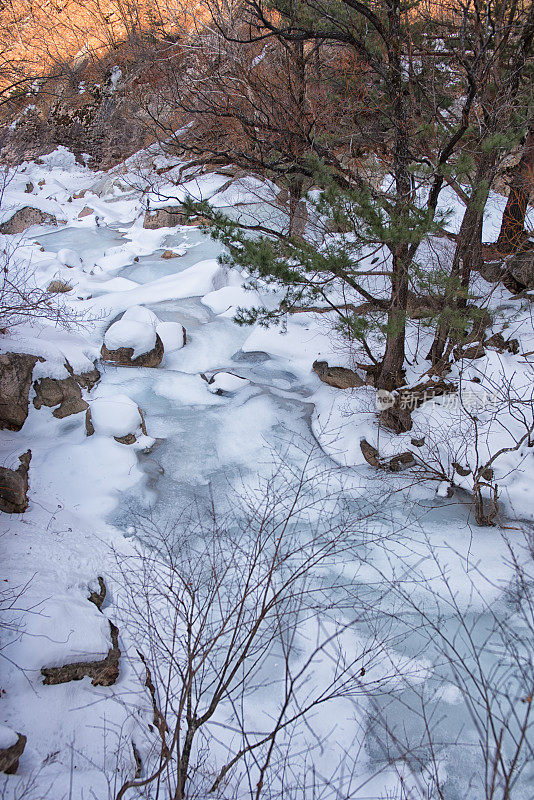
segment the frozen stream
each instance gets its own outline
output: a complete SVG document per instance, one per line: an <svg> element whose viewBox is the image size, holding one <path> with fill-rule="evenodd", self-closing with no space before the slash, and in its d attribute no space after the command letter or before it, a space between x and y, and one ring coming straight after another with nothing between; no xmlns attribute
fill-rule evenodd
<svg viewBox="0 0 534 800"><path fill-rule="evenodd" d="M408 497L391 491L399 487L371 474L368 466L341 467L318 446L312 427L318 379L311 370L312 356L306 370L288 354L249 347L250 329L237 327L230 315L216 314L202 301L203 292L193 296L153 303L148 292L146 304L161 320L181 323L187 329L187 346L167 355L158 369L117 368L103 364L99 391L128 394L144 412L149 436L156 440L148 452L138 454L143 480L123 489L107 520L129 536L145 538L138 519L148 514L162 528L185 511L198 508L201 514L213 502L222 513L244 487L255 486L258 476L268 477L281 454L296 475L312 450L314 470L330 470L348 506L363 518L351 533L351 562L329 566L352 583L352 596L377 614L364 614L351 633L355 646L387 633L389 665L373 668L372 658L361 674L387 674L386 690L360 700L348 697L321 726L324 739L316 759L324 768L333 755L353 747L355 720L368 731L364 762L369 777L351 797L376 799L397 792L400 778L407 781L409 800L424 796L422 786L432 785L434 768L446 787L445 800L459 800L468 794L472 761L480 757L473 715L448 666L432 667L443 658L436 641L439 632L458 645L458 655L472 660L469 638L461 634L457 612L463 609L476 646L485 641L493 619L488 608L504 616L516 610L517 596L502 593L508 578L501 556L488 560L488 552L503 553L505 549L498 531L472 531L463 503L433 498L430 492L416 486ZM95 296L105 304L106 280L125 279L142 287L218 256L220 247L199 231L190 227L168 236L157 251L137 257L125 257L111 278L95 269ZM88 264L114 259L131 240L127 229L118 224L83 231L73 227L39 236L38 240L50 253L73 247ZM209 376L221 370L246 378L250 383L234 393L211 394L201 372ZM426 720L420 709L423 698L444 743L433 764L424 737ZM412 601L432 606L428 614L436 628L421 631ZM504 667L512 686L514 677L496 640L488 670ZM395 769L388 764L386 740L403 750L399 729L407 755ZM311 350L322 339L312 327L301 333ZM330 485L325 488L325 515L334 520L338 511L329 501ZM531 795L524 776L513 799L527 800ZM425 597L422 575L436 586L436 594ZM177 258L161 259L161 252L170 247L184 253ZM73 425L66 422L58 435L70 436ZM434 605L438 596L446 598L447 611ZM347 615L346 601L340 593L340 606ZM477 565L485 558L482 574Z"/></svg>

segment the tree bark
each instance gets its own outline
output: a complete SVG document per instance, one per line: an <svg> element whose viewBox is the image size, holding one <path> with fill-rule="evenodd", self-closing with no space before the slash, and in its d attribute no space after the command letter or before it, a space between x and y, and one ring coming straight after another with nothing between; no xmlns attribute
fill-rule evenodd
<svg viewBox="0 0 534 800"><path fill-rule="evenodd" d="M509 194L506 206L503 214L500 232L497 241L497 248L505 255L519 250L525 242L527 237L524 228L525 218L530 198L534 190L534 120L532 120L527 134L521 159L512 172Z"/></svg>

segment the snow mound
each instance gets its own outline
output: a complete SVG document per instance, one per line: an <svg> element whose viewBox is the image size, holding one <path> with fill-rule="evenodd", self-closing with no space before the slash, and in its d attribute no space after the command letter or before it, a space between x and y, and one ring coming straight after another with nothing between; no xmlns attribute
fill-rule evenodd
<svg viewBox="0 0 534 800"><path fill-rule="evenodd" d="M159 324L160 320L154 312L144 306L136 305L126 310L121 319L151 325L155 328Z"/></svg>
<svg viewBox="0 0 534 800"><path fill-rule="evenodd" d="M105 346L112 351L122 348L133 348L133 359L154 349L156 342L156 332L154 324L128 319L124 317L112 324L105 334L104 339Z"/></svg>
<svg viewBox="0 0 534 800"><path fill-rule="evenodd" d="M110 396L97 398L90 403L91 421L96 435L123 437L130 433L135 433L141 426L141 417L139 409L135 402L122 393Z"/></svg>
<svg viewBox="0 0 534 800"><path fill-rule="evenodd" d="M180 349L184 346L185 331L183 327L180 323L169 321L159 322L156 326L156 332L159 336L163 344L165 353L171 352Z"/></svg>
<svg viewBox="0 0 534 800"><path fill-rule="evenodd" d="M18 735L10 728L5 725L0 724L0 749L6 749L11 747L18 742Z"/></svg>
<svg viewBox="0 0 534 800"><path fill-rule="evenodd" d="M57 260L64 266L71 268L83 268L83 261L81 257L74 250L67 248L63 248L58 251L57 256Z"/></svg>
<svg viewBox="0 0 534 800"><path fill-rule="evenodd" d="M209 383L208 388L210 392L215 393L222 391L225 392L236 392L248 385L250 382L248 379L242 378L233 374L225 372L219 372L214 375L211 383Z"/></svg>

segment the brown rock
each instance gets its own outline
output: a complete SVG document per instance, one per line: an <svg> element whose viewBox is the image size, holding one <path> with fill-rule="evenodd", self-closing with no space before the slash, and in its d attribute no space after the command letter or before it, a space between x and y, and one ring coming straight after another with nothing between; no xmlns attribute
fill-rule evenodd
<svg viewBox="0 0 534 800"><path fill-rule="evenodd" d="M89 601L95 604L100 611L103 604L107 593L107 589L104 581L102 577L98 575L97 579L99 587L99 592L91 591L89 598L88 597Z"/></svg>
<svg viewBox="0 0 534 800"><path fill-rule="evenodd" d="M101 349L101 356L102 360L111 362L118 366L141 367L148 367L155 368L159 366L163 359L164 351L163 344L159 336L156 333L156 342L154 348L150 351L133 359L134 348L129 348L125 347L114 350L109 350L104 343Z"/></svg>
<svg viewBox="0 0 534 800"><path fill-rule="evenodd" d="M27 494L29 486L28 477L29 466L31 459L31 451L29 450L19 457L20 465L15 471L4 467L0 467L0 509L6 513L23 513L28 507L28 501Z"/></svg>
<svg viewBox="0 0 534 800"><path fill-rule="evenodd" d="M519 342L516 338L505 340L501 333L496 333L484 341L484 347L488 347L502 352L506 351L516 355L519 351Z"/></svg>
<svg viewBox="0 0 534 800"><path fill-rule="evenodd" d="M18 768L19 759L25 748L27 738L24 734L17 733L18 739L16 743L9 747L4 749L0 749L0 770L6 774L15 774Z"/></svg>
<svg viewBox="0 0 534 800"><path fill-rule="evenodd" d="M198 226L207 220L201 216L190 217L184 210L183 206L168 206L168 207L157 209L153 211L147 211L144 218L143 227L150 230L158 229L164 227L174 227L180 225Z"/></svg>
<svg viewBox="0 0 534 800"><path fill-rule="evenodd" d="M29 402L28 398L30 389L33 369L39 359L33 355L14 353L0 354L0 429L7 429L17 431L21 429L27 417Z"/></svg>
<svg viewBox="0 0 534 800"><path fill-rule="evenodd" d="M379 468L381 467L380 459L378 450L367 442L365 439L360 441L360 445L361 451L367 463L374 467Z"/></svg>
<svg viewBox="0 0 534 800"><path fill-rule="evenodd" d="M379 416L380 421L385 427L389 428L398 434L411 430L413 423L411 417L411 412L407 408L403 408L397 400L394 405L382 411Z"/></svg>
<svg viewBox="0 0 534 800"><path fill-rule="evenodd" d="M360 387L365 385L365 381L354 371L347 368L334 366L330 367L326 361L315 361L312 366L320 380L336 388L344 389Z"/></svg>
<svg viewBox="0 0 534 800"><path fill-rule="evenodd" d="M84 198L87 192L87 189L86 189L72 195L74 199L80 199Z"/></svg>
<svg viewBox="0 0 534 800"><path fill-rule="evenodd" d="M489 283L497 283L502 279L504 272L503 262L499 261L493 261L491 262L483 262L481 266L478 269L479 274Z"/></svg>
<svg viewBox="0 0 534 800"><path fill-rule="evenodd" d="M32 182L29 182L26 184L25 193L33 193L34 189L34 186Z"/></svg>
<svg viewBox="0 0 534 800"><path fill-rule="evenodd" d="M506 261L506 271L519 286L523 289L534 289L534 248L531 248L515 254Z"/></svg>
<svg viewBox="0 0 534 800"><path fill-rule="evenodd" d="M413 453L409 451L406 451L391 458L388 464L388 468L393 472L398 472L413 465L415 463L415 459Z"/></svg>
<svg viewBox="0 0 534 800"><path fill-rule="evenodd" d="M115 683L119 674L119 663L121 652L118 646L118 628L109 620L111 641L112 645L104 659L84 662L76 662L57 667L42 668L41 672L44 677L43 683L47 685L54 685L83 679L85 677L90 677L93 686L109 686Z"/></svg>
<svg viewBox="0 0 534 800"><path fill-rule="evenodd" d="M164 259L171 259L180 257L180 254L175 252L171 250L166 250L162 253L161 258Z"/></svg>
<svg viewBox="0 0 534 800"><path fill-rule="evenodd" d="M88 408L87 402L82 399L81 388L75 377L71 376L64 379L55 379L46 377L34 382L34 388L36 395L33 400L35 408L40 409L43 405L49 407L59 406L52 413L57 418L63 418L72 414L80 413Z"/></svg>
<svg viewBox="0 0 534 800"><path fill-rule="evenodd" d="M78 215L78 219L82 219L93 214L95 210L87 206L85 206L80 212Z"/></svg>
<svg viewBox="0 0 534 800"><path fill-rule="evenodd" d="M52 215L35 208L28 206L16 211L10 219L0 225L0 233L5 234L20 234L33 225L50 224L57 224L56 218Z"/></svg>
<svg viewBox="0 0 534 800"><path fill-rule="evenodd" d="M67 293L71 291L73 287L65 281L59 280L54 280L50 282L47 288L47 292L56 294L61 293Z"/></svg>
<svg viewBox="0 0 534 800"><path fill-rule="evenodd" d="M124 436L120 437L114 436L115 441L122 444L129 445L135 444L136 440L135 434L131 433L129 433Z"/></svg>

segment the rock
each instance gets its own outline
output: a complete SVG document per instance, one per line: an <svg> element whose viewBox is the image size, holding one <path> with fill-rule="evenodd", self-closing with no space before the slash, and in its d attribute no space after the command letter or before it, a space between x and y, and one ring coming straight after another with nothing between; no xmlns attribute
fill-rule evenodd
<svg viewBox="0 0 534 800"><path fill-rule="evenodd" d="M393 472L398 472L405 468L412 466L415 462L414 454L409 451L406 451L391 458L388 463L388 468Z"/></svg>
<svg viewBox="0 0 534 800"><path fill-rule="evenodd" d="M250 381L247 379L237 375L223 371L213 374L208 380L204 374L203 377L208 383L208 388L211 393L219 395L232 394L249 385Z"/></svg>
<svg viewBox="0 0 534 800"><path fill-rule="evenodd" d="M107 589L105 583L102 577L98 575L97 579L99 587L99 592L91 591L90 595L88 600L97 606L98 610L102 610L101 609L106 597Z"/></svg>
<svg viewBox="0 0 534 800"><path fill-rule="evenodd" d="M6 513L23 513L28 507L28 501L27 494L29 485L28 480L29 465L31 460L31 450L29 450L19 457L20 465L16 470L12 470L5 467L0 467L0 509Z"/></svg>
<svg viewBox="0 0 534 800"><path fill-rule="evenodd" d="M112 645L104 659L84 662L76 662L57 667L42 668L41 672L44 677L43 684L48 685L54 685L83 679L85 677L90 677L93 686L109 686L115 683L119 674L119 663L121 652L118 646L118 628L109 620L111 641Z"/></svg>
<svg viewBox="0 0 534 800"><path fill-rule="evenodd" d="M194 217L190 217L184 210L183 206L169 206L151 211L147 211L144 218L143 228L151 230L167 227L174 227L180 225L198 226L207 220L203 217L198 215Z"/></svg>
<svg viewBox="0 0 534 800"><path fill-rule="evenodd" d="M386 409L382 410L379 416L380 421L385 427L389 428L398 434L411 430L413 423L411 417L411 412L407 408L403 408L401 404L397 401L394 405Z"/></svg>
<svg viewBox="0 0 534 800"><path fill-rule="evenodd" d="M365 439L360 441L360 448L366 462L372 466L378 468L382 467L381 466L378 450L367 442Z"/></svg>
<svg viewBox="0 0 534 800"><path fill-rule="evenodd" d="M143 413L133 400L125 395L119 394L110 396L101 397L91 401L86 413L85 427L87 436L96 434L113 437L119 443L128 445L135 444L140 430L143 435L147 435L146 425Z"/></svg>
<svg viewBox="0 0 534 800"><path fill-rule="evenodd" d="M114 439L119 443L127 445L131 445L136 443L136 438L135 434L131 433L127 434L127 435L119 437L115 436Z"/></svg>
<svg viewBox="0 0 534 800"><path fill-rule="evenodd" d="M501 353L506 351L516 355L519 351L519 342L516 338L505 340L501 333L496 333L484 341L484 347L488 347L496 350Z"/></svg>
<svg viewBox="0 0 534 800"><path fill-rule="evenodd" d="M155 368L159 366L163 360L164 350L163 344L158 334L156 334L156 339L154 348L148 352L142 354L133 359L134 347L123 347L113 350L109 350L104 343L101 349L101 357L103 361L108 361L118 366L139 367L148 367Z"/></svg>
<svg viewBox="0 0 534 800"><path fill-rule="evenodd" d="M29 402L28 396L31 384L33 368L39 359L33 355L14 353L0 354L0 429L6 429L17 431L21 429L27 417Z"/></svg>
<svg viewBox="0 0 534 800"><path fill-rule="evenodd" d="M10 746L5 748L0 748L0 771L10 775L15 774L18 768L19 760L25 748L27 737L19 733L14 734L17 738L16 742Z"/></svg>
<svg viewBox="0 0 534 800"><path fill-rule="evenodd" d="M90 208L89 206L85 206L79 213L78 215L78 219L82 219L93 214L94 213L94 209Z"/></svg>
<svg viewBox="0 0 534 800"><path fill-rule="evenodd" d="M534 247L530 249L517 253L508 258L506 262L506 271L522 289L534 289Z"/></svg>
<svg viewBox="0 0 534 800"><path fill-rule="evenodd" d="M35 225L50 224L57 224L56 218L52 215L35 208L28 206L16 211L10 219L0 225L0 233L5 234L18 234L22 233L27 229Z"/></svg>
<svg viewBox="0 0 534 800"><path fill-rule="evenodd" d="M87 189L85 189L77 193L74 193L73 196L74 199L80 199L84 198L87 192Z"/></svg>
<svg viewBox="0 0 534 800"><path fill-rule="evenodd" d="M34 189L34 186L32 182L29 182L26 184L25 193L33 193Z"/></svg>
<svg viewBox="0 0 534 800"><path fill-rule="evenodd" d="M452 465L455 470L460 476L464 477L468 476L471 472L471 469L468 467L463 467L460 463L455 461L456 462L452 462Z"/></svg>
<svg viewBox="0 0 534 800"><path fill-rule="evenodd" d="M64 379L57 379L46 377L38 380L34 382L34 388L36 395L33 401L35 408L40 409L43 405L49 407L59 406L53 410L53 415L57 418L63 418L70 415L82 412L88 408L87 402L83 400L80 386L75 377L71 376Z"/></svg>
<svg viewBox="0 0 534 800"><path fill-rule="evenodd" d="M178 253L171 250L166 250L162 253L161 258L164 259L171 259L179 257L183 254L179 253Z"/></svg>
<svg viewBox="0 0 534 800"><path fill-rule="evenodd" d="M494 261L492 262L483 262L478 271L482 278L490 283L498 283L503 277L505 270L502 261Z"/></svg>
<svg viewBox="0 0 534 800"><path fill-rule="evenodd" d="M456 360L464 359L468 359L472 360L484 357L485 355L484 347L482 341L465 348L460 347L456 347L453 352L454 356Z"/></svg>
<svg viewBox="0 0 534 800"><path fill-rule="evenodd" d="M101 376L99 371L95 366L92 370L75 374L72 369L68 361L65 366L67 370L80 386L89 390L90 391L100 379Z"/></svg>
<svg viewBox="0 0 534 800"><path fill-rule="evenodd" d="M360 387L365 385L365 381L354 371L350 369L342 367L330 367L326 361L315 361L312 366L320 380L336 388L344 389Z"/></svg>
<svg viewBox="0 0 534 800"><path fill-rule="evenodd" d="M73 287L65 281L59 280L54 280L50 282L47 288L47 292L56 294L61 293L67 293L72 291Z"/></svg>
<svg viewBox="0 0 534 800"><path fill-rule="evenodd" d="M424 436L420 438L411 438L411 444L414 446L419 448L424 446L425 442L425 438Z"/></svg>
<svg viewBox="0 0 534 800"><path fill-rule="evenodd" d="M164 348L164 352L168 353L180 349L186 345L187 341L187 333L185 327L178 323L170 321L165 321L157 323L156 327L156 332L162 341Z"/></svg>

